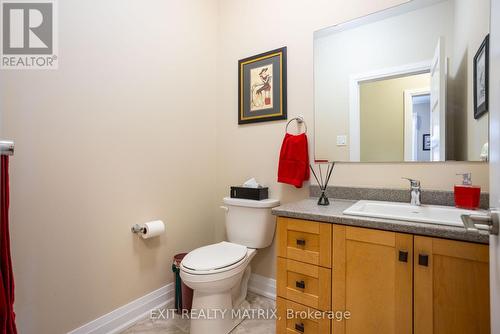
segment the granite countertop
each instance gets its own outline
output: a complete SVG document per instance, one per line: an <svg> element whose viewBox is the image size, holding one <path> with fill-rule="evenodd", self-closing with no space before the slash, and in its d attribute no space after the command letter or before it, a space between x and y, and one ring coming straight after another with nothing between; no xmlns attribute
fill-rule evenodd
<svg viewBox="0 0 500 334"><path fill-rule="evenodd" d="M317 206L318 198L310 198L301 201L282 205L273 209L272 213L277 216L293 218L352 226L369 228L427 236L479 243L485 244L489 244L489 235L485 230L478 233L470 233L466 232L465 228L425 223L413 222L394 220L344 215L343 211L358 201L352 200L348 200L330 199L330 206Z"/></svg>

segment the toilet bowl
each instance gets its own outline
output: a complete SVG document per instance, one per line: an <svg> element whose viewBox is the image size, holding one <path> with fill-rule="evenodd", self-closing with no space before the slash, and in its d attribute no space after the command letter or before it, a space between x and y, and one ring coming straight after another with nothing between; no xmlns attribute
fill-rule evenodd
<svg viewBox="0 0 500 334"><path fill-rule="evenodd" d="M187 254L182 261L180 267L180 276L184 283L194 290L191 317L190 334L227 334L243 320L234 316L233 311L241 306L246 297L248 284L251 272L250 262L257 252L256 248L264 248L269 246L272 242L275 230L275 219L271 214L271 208L280 205L278 200L267 200L259 201L225 198L226 210L226 224L228 240L196 249Z"/></svg>

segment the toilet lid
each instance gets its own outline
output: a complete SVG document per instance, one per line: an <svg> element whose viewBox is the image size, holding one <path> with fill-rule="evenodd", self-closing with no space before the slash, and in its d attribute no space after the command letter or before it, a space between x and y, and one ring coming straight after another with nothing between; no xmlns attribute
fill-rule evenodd
<svg viewBox="0 0 500 334"><path fill-rule="evenodd" d="M189 269L201 271L217 270L234 264L242 260L247 255L247 248L244 246L227 242L222 242L216 244L205 246L194 250L187 254L182 261L183 266Z"/></svg>

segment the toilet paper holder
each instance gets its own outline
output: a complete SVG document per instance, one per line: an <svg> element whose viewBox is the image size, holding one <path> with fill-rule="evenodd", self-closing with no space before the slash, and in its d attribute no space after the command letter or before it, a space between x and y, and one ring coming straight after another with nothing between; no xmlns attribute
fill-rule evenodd
<svg viewBox="0 0 500 334"><path fill-rule="evenodd" d="M143 225L136 224L131 227L131 229L132 233L139 234L145 234L147 231L146 227Z"/></svg>
<svg viewBox="0 0 500 334"><path fill-rule="evenodd" d="M133 233L140 236L144 239L148 239L161 236L165 231L165 225L163 221L161 220L154 220L156 221L151 221L141 224L134 224L131 228L132 233Z"/></svg>

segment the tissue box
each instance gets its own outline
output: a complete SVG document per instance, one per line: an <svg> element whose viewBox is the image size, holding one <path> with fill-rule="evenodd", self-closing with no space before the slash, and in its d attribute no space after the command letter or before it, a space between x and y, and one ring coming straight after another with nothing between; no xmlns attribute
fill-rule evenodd
<svg viewBox="0 0 500 334"><path fill-rule="evenodd" d="M230 192L230 197L233 198L237 198L253 200L261 200L268 199L268 187L258 188L253 188L237 186L232 186Z"/></svg>

